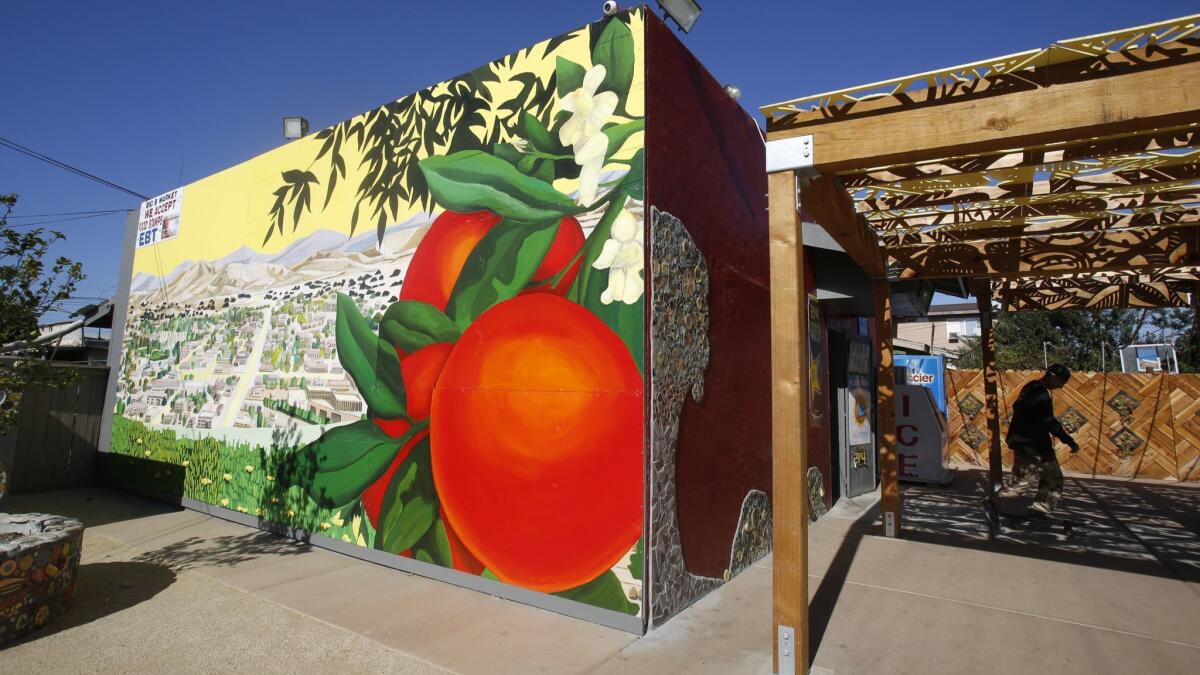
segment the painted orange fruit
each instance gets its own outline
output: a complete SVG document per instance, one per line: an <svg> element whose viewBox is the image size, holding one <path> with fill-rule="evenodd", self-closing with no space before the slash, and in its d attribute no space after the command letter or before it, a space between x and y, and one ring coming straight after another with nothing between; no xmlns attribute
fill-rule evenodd
<svg viewBox="0 0 1200 675"><path fill-rule="evenodd" d="M488 211L461 213L446 211L436 219L418 245L406 271L398 299L421 301L444 310L463 267L474 248L493 226L502 220L500 216Z"/></svg>
<svg viewBox="0 0 1200 675"><path fill-rule="evenodd" d="M634 544L642 532L643 380L625 344L613 331L583 307L552 294L536 293L501 302L484 313L464 332L447 361L433 395L430 432L434 477L443 510L465 547L502 581L545 592L561 591L586 583L612 567Z"/></svg>
<svg viewBox="0 0 1200 675"><path fill-rule="evenodd" d="M453 347L450 343L434 343L406 356L401 353L401 372L406 392L408 414L412 420L419 421L428 418L435 383ZM395 472L414 447L429 434L423 430L404 445L384 474L365 490L361 497L364 508L373 526L377 526L380 511L387 488ZM374 423L392 438L401 438L412 426L406 419L398 418L393 420L373 419Z"/></svg>
<svg viewBox="0 0 1200 675"><path fill-rule="evenodd" d="M538 268L532 276L530 284L535 290L554 293L562 297L566 294L578 273L582 262L582 256L578 256L585 240L580 224L574 217L566 217L560 222L555 238ZM571 267L562 277L554 286L538 285L550 280L564 270L569 263Z"/></svg>
<svg viewBox="0 0 1200 675"><path fill-rule="evenodd" d="M466 214L447 211L442 213L432 224L415 251L404 278L398 299L422 301L444 310L465 264L480 241L503 218L486 210ZM561 295L566 293L578 272L582 259L576 257L584 242L581 226L575 218L567 217L560 222L555 238L531 280L531 285L552 279L574 260L572 268L551 290Z"/></svg>
<svg viewBox="0 0 1200 675"><path fill-rule="evenodd" d="M462 571L475 575L479 575L484 571L485 567L465 546L447 518L444 507L438 511L444 526L451 554L453 568Z"/></svg>

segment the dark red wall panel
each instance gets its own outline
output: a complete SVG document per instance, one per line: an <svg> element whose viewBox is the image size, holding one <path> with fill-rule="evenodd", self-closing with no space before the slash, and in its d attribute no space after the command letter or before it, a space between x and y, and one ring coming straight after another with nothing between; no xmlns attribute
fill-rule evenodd
<svg viewBox="0 0 1200 675"><path fill-rule="evenodd" d="M831 507L833 494L830 439L831 409L831 396L828 383L828 343L825 313L817 303L816 321L810 321L808 335L810 342L815 341L815 350L810 348L809 357L816 355L819 361L816 387L810 386L809 415L807 433L808 464L821 472L824 491L823 501L826 507ZM805 278L805 294L810 297L816 294L816 283L812 266L808 261L809 256L806 251Z"/></svg>
<svg viewBox="0 0 1200 675"><path fill-rule="evenodd" d="M695 574L719 578L729 565L731 543L744 498L752 488L771 494L771 406L769 273L766 198L765 149L757 124L652 13L648 13L646 51L646 203L679 218L705 257L710 276L710 361L707 371L704 399L699 403L687 397L681 414L676 467L679 525L686 568Z"/></svg>

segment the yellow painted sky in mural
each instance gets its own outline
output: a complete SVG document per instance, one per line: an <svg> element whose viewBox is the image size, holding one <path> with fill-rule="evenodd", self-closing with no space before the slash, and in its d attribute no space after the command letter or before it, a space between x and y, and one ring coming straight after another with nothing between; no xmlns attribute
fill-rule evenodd
<svg viewBox="0 0 1200 675"><path fill-rule="evenodd" d="M178 237L136 250L132 272L161 276L188 260L216 260L244 246L259 252L274 253L322 228L350 234L351 216L358 201L357 188L364 175L363 150L354 140L347 140L340 151L345 160L346 176L338 179L338 186L326 207L325 202L331 154L314 161L323 142L314 133L184 187ZM511 77L530 72L544 82L554 73L557 56L585 65L591 64L587 27L570 33L574 37L558 45L547 55L548 40L522 51L513 64L494 62L491 66L499 81L486 84L492 96L490 109L482 111L483 124L471 128L478 137L490 132L497 121L510 113L500 107L520 91L523 83ZM311 170L321 181L312 190L311 209L302 213L293 232L292 207L288 206L283 235L277 233L264 243L276 190L281 186L281 173L292 169ZM636 11L631 13L631 31L635 41L635 60L627 112L633 116L643 116L644 92L643 14ZM407 207L401 203L397 217L389 217L387 225L406 221L423 210L418 206ZM375 221L364 207L354 236L375 231ZM554 186L567 195L578 188L578 180L558 180ZM642 144L640 139L632 139L627 151L613 159L627 159ZM444 81L428 89L433 94L445 94L448 86ZM561 109L557 95L552 102L553 115ZM351 121L365 120L370 113L363 113ZM616 163L605 170L625 168ZM435 148L434 154L442 154L446 148ZM501 141L512 140L503 134Z"/></svg>

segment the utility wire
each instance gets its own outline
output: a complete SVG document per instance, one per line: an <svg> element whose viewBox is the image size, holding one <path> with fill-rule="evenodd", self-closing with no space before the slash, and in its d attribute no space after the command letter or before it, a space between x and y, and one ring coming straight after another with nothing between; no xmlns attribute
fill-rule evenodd
<svg viewBox="0 0 1200 675"><path fill-rule="evenodd" d="M82 215L93 214L105 214L121 212L130 210L127 208L119 209L96 210L86 211L65 212L55 213L33 214L8 215L6 219L9 220L20 218L37 218Z"/></svg>
<svg viewBox="0 0 1200 675"><path fill-rule="evenodd" d="M6 224L5 226L11 229L31 228L57 224L80 220L92 219L113 214L110 213L99 213L97 214L77 216L69 218L31 223Z"/></svg>
<svg viewBox="0 0 1200 675"><path fill-rule="evenodd" d="M90 173L60 161L4 138L0 136L0 147L5 147L30 157L47 163L93 181L120 191L145 201L149 199L148 197Z"/></svg>

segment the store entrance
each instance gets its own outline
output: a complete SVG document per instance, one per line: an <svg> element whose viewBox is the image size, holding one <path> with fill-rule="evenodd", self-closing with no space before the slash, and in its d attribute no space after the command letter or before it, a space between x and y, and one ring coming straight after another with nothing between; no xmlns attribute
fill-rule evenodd
<svg viewBox="0 0 1200 675"><path fill-rule="evenodd" d="M876 483L874 380L871 364L871 346L868 338L857 336L851 336L840 330L830 330L829 335L829 379L832 398L831 407L836 423L831 426L831 455L834 471L838 478L834 487L834 501L843 496L854 497L874 490Z"/></svg>

